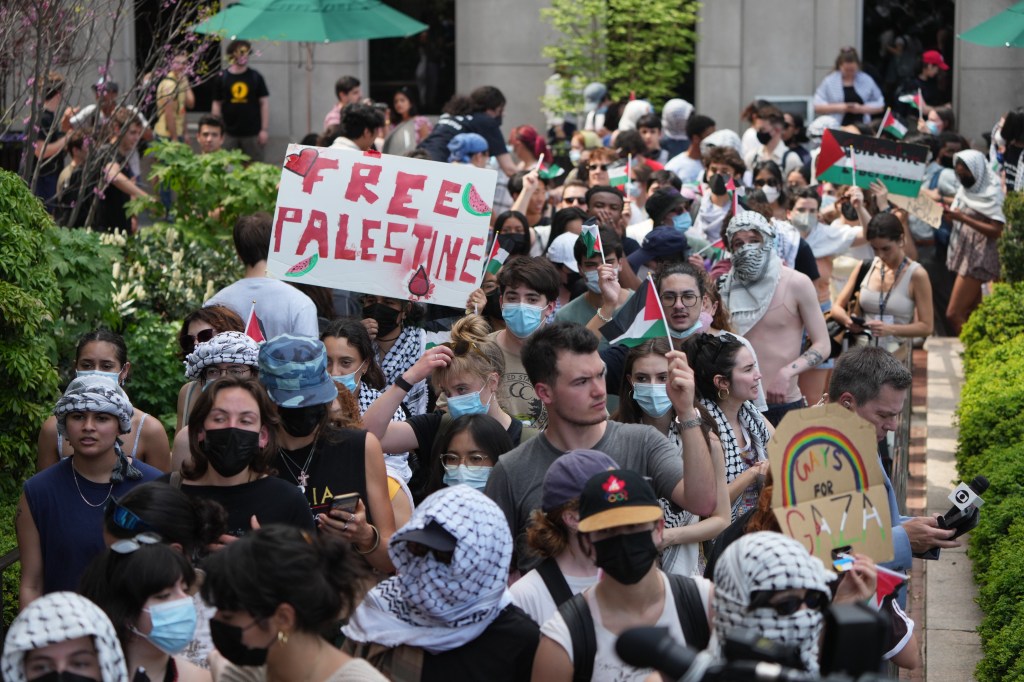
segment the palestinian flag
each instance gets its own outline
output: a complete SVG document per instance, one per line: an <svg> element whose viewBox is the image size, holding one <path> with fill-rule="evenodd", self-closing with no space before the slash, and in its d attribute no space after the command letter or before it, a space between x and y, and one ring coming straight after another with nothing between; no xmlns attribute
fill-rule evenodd
<svg viewBox="0 0 1024 682"><path fill-rule="evenodd" d="M898 97L898 101L911 105L921 113L924 109L924 101L919 88L916 93L911 93Z"/></svg>
<svg viewBox="0 0 1024 682"><path fill-rule="evenodd" d="M492 274L496 275L509 256L509 252L500 246L498 235L495 235L490 255L485 266L485 274Z"/></svg>
<svg viewBox="0 0 1024 682"><path fill-rule="evenodd" d="M908 131L907 127L900 122L892 113L888 108L886 114L882 120L879 131L879 133L886 132L892 135L898 139L903 139Z"/></svg>
<svg viewBox="0 0 1024 682"><path fill-rule="evenodd" d="M267 340L264 326L262 321L257 317L254 300L246 323L245 334L258 343L262 343Z"/></svg>
<svg viewBox="0 0 1024 682"><path fill-rule="evenodd" d="M629 168L627 164L609 169L609 184L613 187L621 187L626 186L629 182Z"/></svg>
<svg viewBox="0 0 1024 682"><path fill-rule="evenodd" d="M667 338L668 334L660 301L656 289L649 279L644 282L622 307L616 312L612 320L601 328L601 333L613 345L622 344L632 348L648 340L658 338Z"/></svg>
<svg viewBox="0 0 1024 682"><path fill-rule="evenodd" d="M874 606L876 610L880 609L883 601L886 596L895 592L907 579L906 575L878 566L877 569L877 585Z"/></svg>
<svg viewBox="0 0 1024 682"><path fill-rule="evenodd" d="M727 191L732 200L732 209L733 217L739 213L739 198L736 184L731 176L726 184Z"/></svg>
<svg viewBox="0 0 1024 682"><path fill-rule="evenodd" d="M542 168L538 171L538 175L541 179L550 180L564 174L565 170L556 164L552 164L544 168Z"/></svg>
<svg viewBox="0 0 1024 682"><path fill-rule="evenodd" d="M583 225L580 237L583 240L587 247L586 257L589 258L594 256L603 257L603 244L600 237L598 224Z"/></svg>

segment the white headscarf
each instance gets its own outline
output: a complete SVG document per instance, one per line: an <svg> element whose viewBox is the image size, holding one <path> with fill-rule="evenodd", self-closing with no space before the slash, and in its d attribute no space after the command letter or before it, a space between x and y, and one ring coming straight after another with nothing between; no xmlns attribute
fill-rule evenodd
<svg viewBox="0 0 1024 682"><path fill-rule="evenodd" d="M732 254L733 269L724 276L720 289L723 303L729 311L736 332L744 336L763 316L768 308L781 276L782 263L775 245L776 229L762 214L752 211L743 211L734 217L726 230L726 248L730 245L733 236L740 231L755 230L761 233L764 242L760 244L746 244Z"/></svg>
<svg viewBox="0 0 1024 682"><path fill-rule="evenodd" d="M820 610L802 609L788 616L782 616L769 608L749 609L752 593L759 591L775 592L790 589L816 590L831 598L828 583L834 577L816 557L811 556L801 543L787 536L773 532L758 532L745 535L728 546L722 554L714 569L714 628L720 648L731 629L739 627L754 629L758 635L787 645L799 647L801 659L808 671L816 674L818 670L818 641L823 625L823 614Z"/></svg>
<svg viewBox="0 0 1024 682"><path fill-rule="evenodd" d="M413 512L410 521L393 535L389 547L389 554L397 570L397 575L377 585L366 596L342 631L349 638L362 643L375 643L390 647L405 645L420 647L431 653L453 650L478 638L512 600L506 587L512 551L512 537L507 523L499 507L482 493L466 485L445 487L431 495ZM424 528L434 521L457 539L451 564L441 563L430 553L423 557L413 556L402 538L410 532Z"/></svg>
<svg viewBox="0 0 1024 682"><path fill-rule="evenodd" d="M107 413L117 417L121 435L131 431L131 422L134 410L126 394L116 382L98 375L86 375L73 380L55 406L53 412L57 419L57 432L61 440L66 439L66 422L68 414L75 412ZM111 478L111 482L121 482L126 478L130 480L139 480L142 476L142 472L130 463L124 454L119 439L114 443L117 460Z"/></svg>
<svg viewBox="0 0 1024 682"><path fill-rule="evenodd" d="M225 363L247 365L251 367L258 367L258 360L260 348L256 341L242 332L228 331L216 335L206 342L198 344L193 352L188 355L185 361L186 377L191 380L198 380L204 369L215 364Z"/></svg>
<svg viewBox="0 0 1024 682"><path fill-rule="evenodd" d="M670 139L687 139L686 125L694 109L693 105L684 99L675 98L667 101L663 107L662 114L662 122L663 136Z"/></svg>
<svg viewBox="0 0 1024 682"><path fill-rule="evenodd" d="M985 155L978 151L972 149L962 151L954 155L954 166L957 160L964 163L975 179L975 183L970 187L959 186L954 201L954 208L965 206L990 219L1005 223L1005 216L1003 212L1004 195L998 179L990 170Z"/></svg>
<svg viewBox="0 0 1024 682"><path fill-rule="evenodd" d="M97 652L102 682L127 682L128 676L124 655L114 629L107 615L97 606L86 598L72 592L53 592L35 600L16 617L7 634L2 659L2 678L8 682L25 682L24 659L27 653L48 645L87 636L92 637Z"/></svg>
<svg viewBox="0 0 1024 682"><path fill-rule="evenodd" d="M636 130L637 126L637 122L643 115L654 113L654 108L649 101L637 99L628 102L623 109L620 118L618 126L618 130L622 131L631 130Z"/></svg>

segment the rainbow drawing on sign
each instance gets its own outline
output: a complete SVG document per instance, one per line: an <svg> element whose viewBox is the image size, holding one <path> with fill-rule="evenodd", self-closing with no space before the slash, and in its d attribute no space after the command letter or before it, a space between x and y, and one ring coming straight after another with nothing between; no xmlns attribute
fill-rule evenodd
<svg viewBox="0 0 1024 682"><path fill-rule="evenodd" d="M782 474L781 489L783 506L790 507L806 500L796 500L796 480L804 481L819 466L830 466L837 471L842 469L844 461L849 463L853 474L854 490L860 491L868 489L868 475L863 458L850 439L836 429L819 425L798 432L788 443L783 453L781 470Z"/></svg>

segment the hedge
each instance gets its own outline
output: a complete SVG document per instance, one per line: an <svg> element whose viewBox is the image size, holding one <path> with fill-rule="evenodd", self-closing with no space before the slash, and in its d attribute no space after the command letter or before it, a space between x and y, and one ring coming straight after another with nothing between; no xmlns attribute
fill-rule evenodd
<svg viewBox="0 0 1024 682"><path fill-rule="evenodd" d="M1024 680L1024 551L1024 453L1024 284L998 284L965 325L961 338L965 346L965 382L958 407L959 433L957 464L962 478L968 480L981 473L990 481L979 525L970 535L969 553L979 591L978 603L984 615L979 627L983 656L976 669L976 678L982 682Z"/></svg>

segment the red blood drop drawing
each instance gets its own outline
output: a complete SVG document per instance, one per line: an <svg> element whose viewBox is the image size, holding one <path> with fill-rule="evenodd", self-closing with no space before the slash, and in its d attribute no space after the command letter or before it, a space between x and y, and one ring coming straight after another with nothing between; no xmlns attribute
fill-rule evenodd
<svg viewBox="0 0 1024 682"><path fill-rule="evenodd" d="M408 289L412 295L420 297L427 295L430 289L430 281L422 264L413 275L408 285Z"/></svg>
<svg viewBox="0 0 1024 682"><path fill-rule="evenodd" d="M305 148L298 154L291 154L286 157L284 165L286 169L304 177L309 173L319 155L318 150L311 148Z"/></svg>

